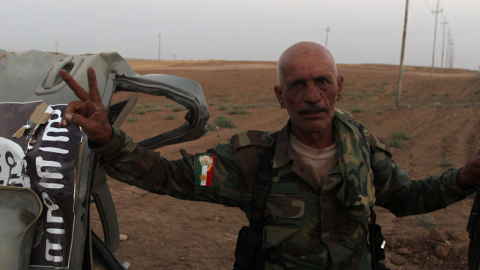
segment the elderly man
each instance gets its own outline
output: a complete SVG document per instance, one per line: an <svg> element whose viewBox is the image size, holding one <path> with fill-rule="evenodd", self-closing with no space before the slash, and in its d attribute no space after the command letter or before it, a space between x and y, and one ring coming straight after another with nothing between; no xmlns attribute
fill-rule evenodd
<svg viewBox="0 0 480 270"><path fill-rule="evenodd" d="M240 254L252 243L257 236L246 231L240 233L237 260L253 261L261 266L255 269L372 269L370 248L367 239L367 223L370 216L370 207L375 204L385 207L398 216L417 214L433 211L460 200L473 191L479 180L480 164L479 151L464 168L447 170L440 176L414 182L392 159L388 146L345 111L336 109L336 103L342 98L343 77L338 74L332 54L321 45L310 42L300 42L287 49L278 60L278 84L273 88L281 107L287 109L290 119L283 129L277 132L249 131L235 135L228 142L194 155L181 151L183 158L175 161L164 160L159 154L136 146L130 137L109 125L99 97L94 70L88 69L89 93L84 90L65 72L60 74L81 100L70 103L61 125L75 124L82 126L90 141L90 146L100 156L104 170L114 178L150 191L183 199L204 201L239 207L245 212L251 221L257 217L256 230L261 232L261 247L253 256ZM252 266L242 266L236 264L237 268L254 269ZM263 194L255 189L266 190Z"/></svg>

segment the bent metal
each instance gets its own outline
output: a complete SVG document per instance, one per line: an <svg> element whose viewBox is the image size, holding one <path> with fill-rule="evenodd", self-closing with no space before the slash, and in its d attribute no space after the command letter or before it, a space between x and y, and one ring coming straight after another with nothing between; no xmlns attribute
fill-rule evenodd
<svg viewBox="0 0 480 270"><path fill-rule="evenodd" d="M74 212L75 194L76 189L75 182L75 170L78 146L81 141L81 133L79 127L71 125L67 128L59 128L58 124L62 117L65 105L53 105L54 112L46 124L39 126L34 135L35 140L25 145L25 137L17 139L11 137L10 133L26 123L38 103L33 103L0 103L0 114L6 117L1 120L7 124L2 126L10 128L0 128L0 137L8 140L10 144L19 146L27 153L23 156L8 155L11 160L7 160L7 164L15 164L15 173L9 175L7 179L0 184L30 187L38 194L44 205L44 209L37 224L37 230L33 242L30 265L38 266L68 267L75 220ZM21 176L20 169L16 167L23 167Z"/></svg>

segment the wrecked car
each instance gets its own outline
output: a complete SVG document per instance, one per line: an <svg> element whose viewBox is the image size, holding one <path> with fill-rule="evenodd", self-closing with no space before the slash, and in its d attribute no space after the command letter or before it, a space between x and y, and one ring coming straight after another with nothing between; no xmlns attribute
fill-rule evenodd
<svg viewBox="0 0 480 270"><path fill-rule="evenodd" d="M120 246L118 223L114 204L106 182L106 175L98 166L98 159L88 148L86 136L78 126L71 125L67 128L60 128L59 123L69 102L78 99L57 73L64 68L87 90L86 69L91 66L95 68L102 101L107 110L110 124L117 127L123 122L135 105L139 93L165 97L188 108L184 123L175 129L138 142L137 143L149 149L196 139L205 134L209 112L201 87L197 82L187 79L163 74L138 75L119 54L113 52L81 55L69 55L31 50L23 53L0 53L0 262L0 270L23 269L37 270L54 269L125 269L129 266L121 264L113 254ZM94 202L102 224L103 232L94 232L90 226L90 206ZM121 91L132 92L132 96L127 100L111 104L113 94Z"/></svg>

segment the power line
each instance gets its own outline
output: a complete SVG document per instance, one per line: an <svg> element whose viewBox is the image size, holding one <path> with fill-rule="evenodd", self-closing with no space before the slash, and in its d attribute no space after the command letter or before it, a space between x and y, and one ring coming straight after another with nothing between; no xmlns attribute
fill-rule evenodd
<svg viewBox="0 0 480 270"><path fill-rule="evenodd" d="M434 69L435 51L436 35L437 29L437 25L438 13L444 12L443 11L443 9L439 10L439 0L437 0L437 6L435 11L431 10L433 11L431 12L435 14L435 23L434 38L433 47L432 60L432 64L431 79L430 90L433 86L433 79Z"/></svg>
<svg viewBox="0 0 480 270"><path fill-rule="evenodd" d="M327 27L326 32L327 32L326 35L325 48L327 48L328 40L328 36L330 29L330 27Z"/></svg>

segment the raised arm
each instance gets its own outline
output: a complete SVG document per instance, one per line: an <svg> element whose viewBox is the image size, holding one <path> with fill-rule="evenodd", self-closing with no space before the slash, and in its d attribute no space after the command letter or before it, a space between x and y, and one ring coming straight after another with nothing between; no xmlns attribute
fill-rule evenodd
<svg viewBox="0 0 480 270"><path fill-rule="evenodd" d="M66 127L72 124L82 127L85 133L90 140L100 145L103 145L109 142L113 135L112 130L107 118L106 110L102 103L97 83L95 71L93 67L89 67L87 71L89 90L88 92L79 85L77 81L70 76L65 70L61 70L59 74L62 78L73 91L80 101L71 101L66 109L64 117L60 123L60 126Z"/></svg>

